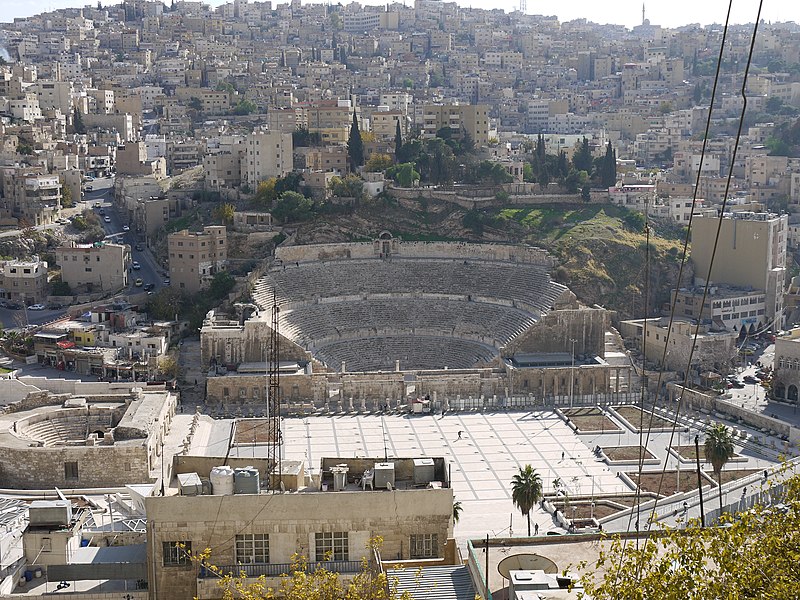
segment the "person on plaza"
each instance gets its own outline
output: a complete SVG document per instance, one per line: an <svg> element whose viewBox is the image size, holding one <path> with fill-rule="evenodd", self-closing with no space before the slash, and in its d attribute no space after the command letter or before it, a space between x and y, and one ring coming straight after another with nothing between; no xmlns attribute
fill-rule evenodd
<svg viewBox="0 0 800 600"><path fill-rule="evenodd" d="M462 435L463 431L459 430L458 433L458 439L462 439Z"/></svg>

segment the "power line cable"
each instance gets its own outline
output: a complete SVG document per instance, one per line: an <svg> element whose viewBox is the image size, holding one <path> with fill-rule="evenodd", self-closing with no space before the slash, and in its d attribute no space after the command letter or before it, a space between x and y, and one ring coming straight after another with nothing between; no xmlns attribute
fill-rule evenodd
<svg viewBox="0 0 800 600"><path fill-rule="evenodd" d="M741 89L742 105L737 132L721 208L718 216L715 236L701 303L701 317L711 284L711 278L727 202L737 153L741 137L747 105L746 86L755 46L763 0L759 0L758 11L751 38L746 66L743 75ZM690 382L691 365L700 331L700 321L698 321L693 337L685 371L684 380L675 410L675 415L670 434L668 448L672 447L683 401L685 392ZM659 487L650 514L650 522L655 519L660 494L665 476L667 463L666 457L659 481ZM640 576L644 561L640 561L637 570L637 577ZM648 527L645 537L645 546L649 541L651 534ZM720 486L719 494L723 494Z"/></svg>

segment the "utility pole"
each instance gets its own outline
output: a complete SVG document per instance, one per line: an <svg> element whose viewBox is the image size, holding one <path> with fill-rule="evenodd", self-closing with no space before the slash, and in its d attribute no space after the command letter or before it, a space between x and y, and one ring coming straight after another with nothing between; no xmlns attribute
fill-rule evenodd
<svg viewBox="0 0 800 600"><path fill-rule="evenodd" d="M699 435L695 435L696 462L700 507L701 526L705 528L705 517L703 501L702 483L700 467L699 448Z"/></svg>

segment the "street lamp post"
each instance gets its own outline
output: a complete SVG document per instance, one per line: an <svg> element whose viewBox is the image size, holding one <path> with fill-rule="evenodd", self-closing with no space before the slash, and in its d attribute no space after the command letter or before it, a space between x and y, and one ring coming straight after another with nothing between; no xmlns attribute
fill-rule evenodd
<svg viewBox="0 0 800 600"><path fill-rule="evenodd" d="M573 338L570 341L572 345L571 348L571 366L570 375L569 398L569 404L570 410L573 406L574 390L574 377L575 355L575 345L577 340Z"/></svg>

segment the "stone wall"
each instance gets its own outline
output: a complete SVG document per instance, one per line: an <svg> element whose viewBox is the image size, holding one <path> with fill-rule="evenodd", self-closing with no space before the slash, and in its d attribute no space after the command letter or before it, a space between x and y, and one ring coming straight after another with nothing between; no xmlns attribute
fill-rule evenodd
<svg viewBox="0 0 800 600"><path fill-rule="evenodd" d="M505 347L504 356L511 356L516 353L539 352L572 352L571 340L575 338L575 355L587 354L605 357L605 334L610 326L609 314L605 309L584 308L575 310L560 310L549 313L522 335Z"/></svg>
<svg viewBox="0 0 800 600"><path fill-rule="evenodd" d="M197 566L163 567L163 542L183 541L191 542L193 551L211 548L211 561L217 565L231 565L235 562L234 545L235 535L245 533L265 533L269 535L270 563L290 563L293 553L300 553L315 561L315 534L319 532L348 532L349 560L358 560L369 555L366 545L370 538L379 535L384 537L382 556L388 559L409 557L410 535L424 533L437 534L440 547L438 556L442 556L442 547L452 535L452 488L391 491L315 492L310 493L183 497L153 497L145 499L148 518L148 561L151 571L149 579L151 598L189 598L197 596Z"/></svg>
<svg viewBox="0 0 800 600"><path fill-rule="evenodd" d="M294 375L282 375L280 379L280 393L282 402L323 402L354 399L357 404L363 399L382 403L387 398L393 403L404 400L409 396L422 396L457 397L502 396L508 386L504 370L487 368L463 370L375 372L359 373L321 373ZM233 374L228 376L212 377L206 380L207 403L222 405L263 401L265 378L263 374L243 375ZM414 385L414 392L408 393L408 385ZM405 380L410 375L411 381Z"/></svg>
<svg viewBox="0 0 800 600"><path fill-rule="evenodd" d="M360 410L363 403L368 410L379 410L388 399L391 408L405 404L408 398L429 396L440 401L473 398L504 398L518 394L532 394L539 398L568 395L570 372L575 378L573 391L576 396L602 394L614 391L611 381L611 374L615 367L596 364L556 368L532 368L507 370L497 367L458 370L345 373L321 373L280 376L280 397L288 412L297 412L297 403L313 403L319 406L342 403L343 410L349 409L350 398L353 400L353 410ZM206 380L207 401L210 405L229 406L264 403L264 374L243 375L233 374L228 376L211 377Z"/></svg>
<svg viewBox="0 0 800 600"><path fill-rule="evenodd" d="M255 319L250 318L243 326L210 327L206 326L201 331L201 364L204 369L208 367L212 358L216 358L220 365L247 363L266 363L271 327L267 320ZM284 336L279 335L280 360L310 361L312 356L302 348Z"/></svg>
<svg viewBox="0 0 800 600"><path fill-rule="evenodd" d="M780 436L787 436L792 443L796 444L800 437L800 428L791 425L782 420L748 410L715 395L684 387L675 383L669 383L667 387L670 400L675 405L683 392L683 410L689 409L702 410L712 413L721 413L733 420L741 419L746 424L757 429L767 429L775 432Z"/></svg>
<svg viewBox="0 0 800 600"><path fill-rule="evenodd" d="M392 242L391 254L404 258L426 258L488 260L524 263L552 267L555 263L545 250L536 247L505 244L470 244L454 242L401 241L395 238L384 240ZM296 246L281 246L276 249L276 258L286 263L375 258L381 254L380 248L373 242L356 242L354 243L338 243Z"/></svg>
<svg viewBox="0 0 800 600"><path fill-rule="evenodd" d="M0 454L0 487L22 489L45 489L55 487L66 489L81 487L113 487L133 483L146 483L151 482L147 446L143 443L137 446L104 446L92 447L76 446L39 448L35 447L21 448L3 448ZM65 464L69 462L78 462L78 480L65 478Z"/></svg>

